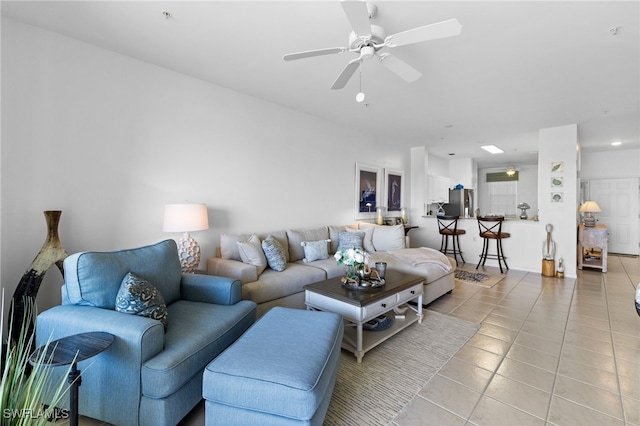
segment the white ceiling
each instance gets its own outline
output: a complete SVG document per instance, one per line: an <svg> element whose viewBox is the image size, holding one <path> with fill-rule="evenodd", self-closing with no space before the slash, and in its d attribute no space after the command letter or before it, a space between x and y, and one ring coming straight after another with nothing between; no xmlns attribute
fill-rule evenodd
<svg viewBox="0 0 640 426"><path fill-rule="evenodd" d="M328 89L342 69L356 55L350 52L287 62L281 60L284 53L345 45L351 29L339 1L135 1L3 1L1 14L210 82L376 135L403 149L424 144L432 154L448 159L449 153L475 159L483 166L530 163L537 160L537 131L542 128L577 123L580 142L584 151L610 150L612 140L624 142L619 149L640 148L640 33L640 3L636 1L531 1L374 1L379 10L372 22L384 27L388 34L457 17L462 26L462 35L393 49L392 53L423 73L422 79L408 84L372 59L362 65L362 90L366 95L366 105L354 101L359 88L359 73L340 91ZM479 149L483 144L497 144L506 152L495 157ZM163 10L172 13L169 20L163 16ZM620 27L616 36L609 29Z"/></svg>

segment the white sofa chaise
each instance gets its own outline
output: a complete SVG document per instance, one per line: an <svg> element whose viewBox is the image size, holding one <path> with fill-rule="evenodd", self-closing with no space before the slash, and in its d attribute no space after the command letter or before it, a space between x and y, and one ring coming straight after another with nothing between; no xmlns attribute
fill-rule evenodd
<svg viewBox="0 0 640 426"><path fill-rule="evenodd" d="M424 277L423 305L427 304L454 289L455 261L439 252L429 248L406 248L405 235L403 225L381 226L360 222L345 226L326 226L309 229L291 229L255 234L221 235L218 256L207 260L207 274L230 277L242 281L242 298L258 304L257 316L261 315L274 306L304 308L304 285L344 275L346 266L338 265L333 255L338 250L341 237L345 238L344 233L355 233L362 237L363 248L369 253L371 267L377 262L386 262L389 269L394 269ZM275 240L285 260L285 265L272 265L267 256L263 257L265 240L270 244ZM309 250L310 246L318 247L320 241L326 241L326 258L316 259L317 255Z"/></svg>

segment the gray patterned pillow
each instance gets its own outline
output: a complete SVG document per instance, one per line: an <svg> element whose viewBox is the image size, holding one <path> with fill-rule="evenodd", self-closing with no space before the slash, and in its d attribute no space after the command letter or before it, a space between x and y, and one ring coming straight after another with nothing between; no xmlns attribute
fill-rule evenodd
<svg viewBox="0 0 640 426"><path fill-rule="evenodd" d="M286 266L286 260L283 247L273 236L269 235L262 242L262 247L266 258L270 268L274 270L279 272L285 270Z"/></svg>
<svg viewBox="0 0 640 426"><path fill-rule="evenodd" d="M328 251L328 244L332 241L329 239L323 239L325 240L313 241L304 241L300 243L302 246L304 251L304 255L303 262L307 263L312 262L316 260L321 260L329 258Z"/></svg>
<svg viewBox="0 0 640 426"><path fill-rule="evenodd" d="M168 316L167 308L163 298L158 289L147 281L129 272L124 278L116 297L115 310L120 312L148 317L160 321L166 328Z"/></svg>
<svg viewBox="0 0 640 426"><path fill-rule="evenodd" d="M358 248L363 249L363 240L365 236L365 232L358 232L340 231L338 234L339 238L339 242L338 251L341 251L353 248Z"/></svg>

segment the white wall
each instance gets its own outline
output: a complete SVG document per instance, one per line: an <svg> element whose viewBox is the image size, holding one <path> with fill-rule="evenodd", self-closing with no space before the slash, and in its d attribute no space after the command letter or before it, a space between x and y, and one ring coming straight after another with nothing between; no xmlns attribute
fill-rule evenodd
<svg viewBox="0 0 640 426"><path fill-rule="evenodd" d="M2 139L1 176L2 282L10 299L17 283L44 242L46 230L43 210L63 210L59 229L62 242L68 252L128 248L180 236L162 233L163 206L168 203L195 202L208 204L211 230L192 233L202 246L203 259L213 256L221 233L274 230L284 228L348 223L354 219L354 166L356 161L404 170L409 168L409 154L356 130L341 127L322 120L77 41L2 18ZM38 296L40 310L59 303L60 273L50 270ZM410 188L409 172L405 184Z"/></svg>
<svg viewBox="0 0 640 426"><path fill-rule="evenodd" d="M581 169L578 176L583 179L608 178L619 178L640 177L640 149L621 149L621 150L601 152L589 152L581 151Z"/></svg>

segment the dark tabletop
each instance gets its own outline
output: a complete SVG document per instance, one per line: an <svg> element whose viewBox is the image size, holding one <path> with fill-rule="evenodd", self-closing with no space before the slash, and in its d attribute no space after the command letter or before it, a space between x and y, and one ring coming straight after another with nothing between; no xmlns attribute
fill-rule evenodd
<svg viewBox="0 0 640 426"><path fill-rule="evenodd" d="M104 332L89 332L68 336L49 343L42 363L53 366L66 365L71 364L74 360L78 362L92 357L106 349L114 342L114 335ZM44 349L44 345L35 351L29 359L32 364L38 362L41 353Z"/></svg>
<svg viewBox="0 0 640 426"><path fill-rule="evenodd" d="M377 288L352 290L344 287L341 281L342 277L335 278L310 284L305 286L305 290L311 291L320 294L357 306L365 306L411 287L422 281L422 277L408 274L393 270L387 269L385 277L385 285Z"/></svg>

